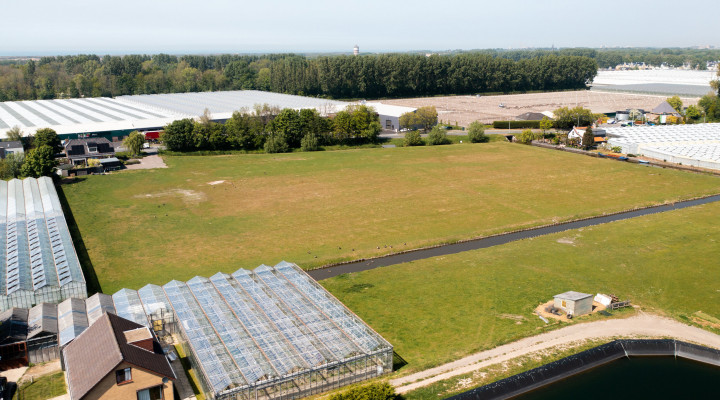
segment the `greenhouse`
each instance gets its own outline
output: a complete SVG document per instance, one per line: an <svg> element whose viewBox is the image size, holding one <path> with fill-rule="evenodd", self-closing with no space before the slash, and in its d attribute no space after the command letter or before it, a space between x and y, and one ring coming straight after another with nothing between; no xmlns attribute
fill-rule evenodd
<svg viewBox="0 0 720 400"><path fill-rule="evenodd" d="M85 281L52 179L48 177L19 179L0 181L0 242L4 243L0 247L0 311L14 307L29 308L36 304L45 303L58 303L68 298L86 298L87 294Z"/></svg>
<svg viewBox="0 0 720 400"><path fill-rule="evenodd" d="M297 266L283 261L274 267L263 265L252 271L241 269L231 275L219 273L210 278L196 277L187 282L172 281L162 287L177 318L182 345L198 374L206 398L219 399L299 398L388 373L392 370L393 350L391 345Z"/></svg>

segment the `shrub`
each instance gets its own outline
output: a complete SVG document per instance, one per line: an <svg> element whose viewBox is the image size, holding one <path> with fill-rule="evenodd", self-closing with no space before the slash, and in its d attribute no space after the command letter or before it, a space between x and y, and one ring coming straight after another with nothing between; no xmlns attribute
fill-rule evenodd
<svg viewBox="0 0 720 400"><path fill-rule="evenodd" d="M425 144L418 131L410 131L405 134L404 146L421 146Z"/></svg>
<svg viewBox="0 0 720 400"><path fill-rule="evenodd" d="M303 137L301 141L301 151L315 151L319 150L319 142L318 138L316 134L312 132L310 132Z"/></svg>
<svg viewBox="0 0 720 400"><path fill-rule="evenodd" d="M382 382L380 383L373 383L363 386L355 387L343 392L331 396L329 400L392 400L397 398L394 388L388 382Z"/></svg>
<svg viewBox="0 0 720 400"><path fill-rule="evenodd" d="M493 121L493 129L522 129L527 128L536 129L540 129L540 121Z"/></svg>
<svg viewBox="0 0 720 400"><path fill-rule="evenodd" d="M473 143L484 143L489 141L489 137L485 133L485 129L483 125L479 121L475 121L469 125L468 134L468 139Z"/></svg>
<svg viewBox="0 0 720 400"><path fill-rule="evenodd" d="M610 148L613 153L620 153L622 152L622 148L619 146L614 146Z"/></svg>
<svg viewBox="0 0 720 400"><path fill-rule="evenodd" d="M264 147L265 153L283 153L289 151L289 147L283 136L275 134L270 134L270 135L265 143Z"/></svg>
<svg viewBox="0 0 720 400"><path fill-rule="evenodd" d="M518 140L520 143L524 144L529 145L535 137L534 133L530 129L526 129L519 135Z"/></svg>
<svg viewBox="0 0 720 400"><path fill-rule="evenodd" d="M434 126L431 130L428 135L428 145L440 145L449 144L450 141L445 130L439 126Z"/></svg>

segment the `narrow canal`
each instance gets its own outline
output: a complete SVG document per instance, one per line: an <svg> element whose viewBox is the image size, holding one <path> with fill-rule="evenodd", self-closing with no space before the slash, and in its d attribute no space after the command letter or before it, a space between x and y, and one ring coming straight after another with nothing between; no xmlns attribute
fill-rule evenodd
<svg viewBox="0 0 720 400"><path fill-rule="evenodd" d="M457 243L422 249L365 260L336 265L307 271L316 280L326 279L346 273L358 272L418 260L496 246L519 240L561 232L569 230L599 225L611 222L625 220L642 216L686 208L720 201L720 194L708 197L624 212L611 215L601 216L580 220L504 234Z"/></svg>

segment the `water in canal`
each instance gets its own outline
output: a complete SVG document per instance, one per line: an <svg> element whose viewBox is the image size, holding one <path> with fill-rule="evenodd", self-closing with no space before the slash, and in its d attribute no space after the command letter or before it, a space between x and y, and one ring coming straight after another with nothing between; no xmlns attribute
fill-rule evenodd
<svg viewBox="0 0 720 400"><path fill-rule="evenodd" d="M580 399L584 400L659 399L720 399L720 367L679 358L663 356L661 357L638 357L624 358L582 373L514 398L518 400L561 400Z"/></svg>

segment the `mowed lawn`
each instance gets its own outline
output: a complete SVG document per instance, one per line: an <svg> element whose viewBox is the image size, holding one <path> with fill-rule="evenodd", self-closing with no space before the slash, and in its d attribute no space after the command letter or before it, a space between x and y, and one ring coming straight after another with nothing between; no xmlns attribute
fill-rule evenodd
<svg viewBox="0 0 720 400"><path fill-rule="evenodd" d="M62 188L77 223L103 292L111 293L123 287L138 289L148 283L163 284L173 279L186 280L196 275L208 275L287 260L308 268L339 261L377 255L569 219L720 192L720 179L715 177L647 167L507 143L489 143L414 148L370 149L309 153L199 157L166 157L167 169L122 172L104 176L92 176Z"/></svg>
<svg viewBox="0 0 720 400"><path fill-rule="evenodd" d="M394 345L397 353L407 360L408 365L399 371L406 373L437 365L523 337L542 333L544 324L532 312L536 306L552 299L553 295L572 290L588 293L612 293L624 299L629 299L643 310L658 313L720 333L720 202L706 205L550 235L489 248L345 275L321 281L323 285ZM608 318L596 314L579 320Z"/></svg>

